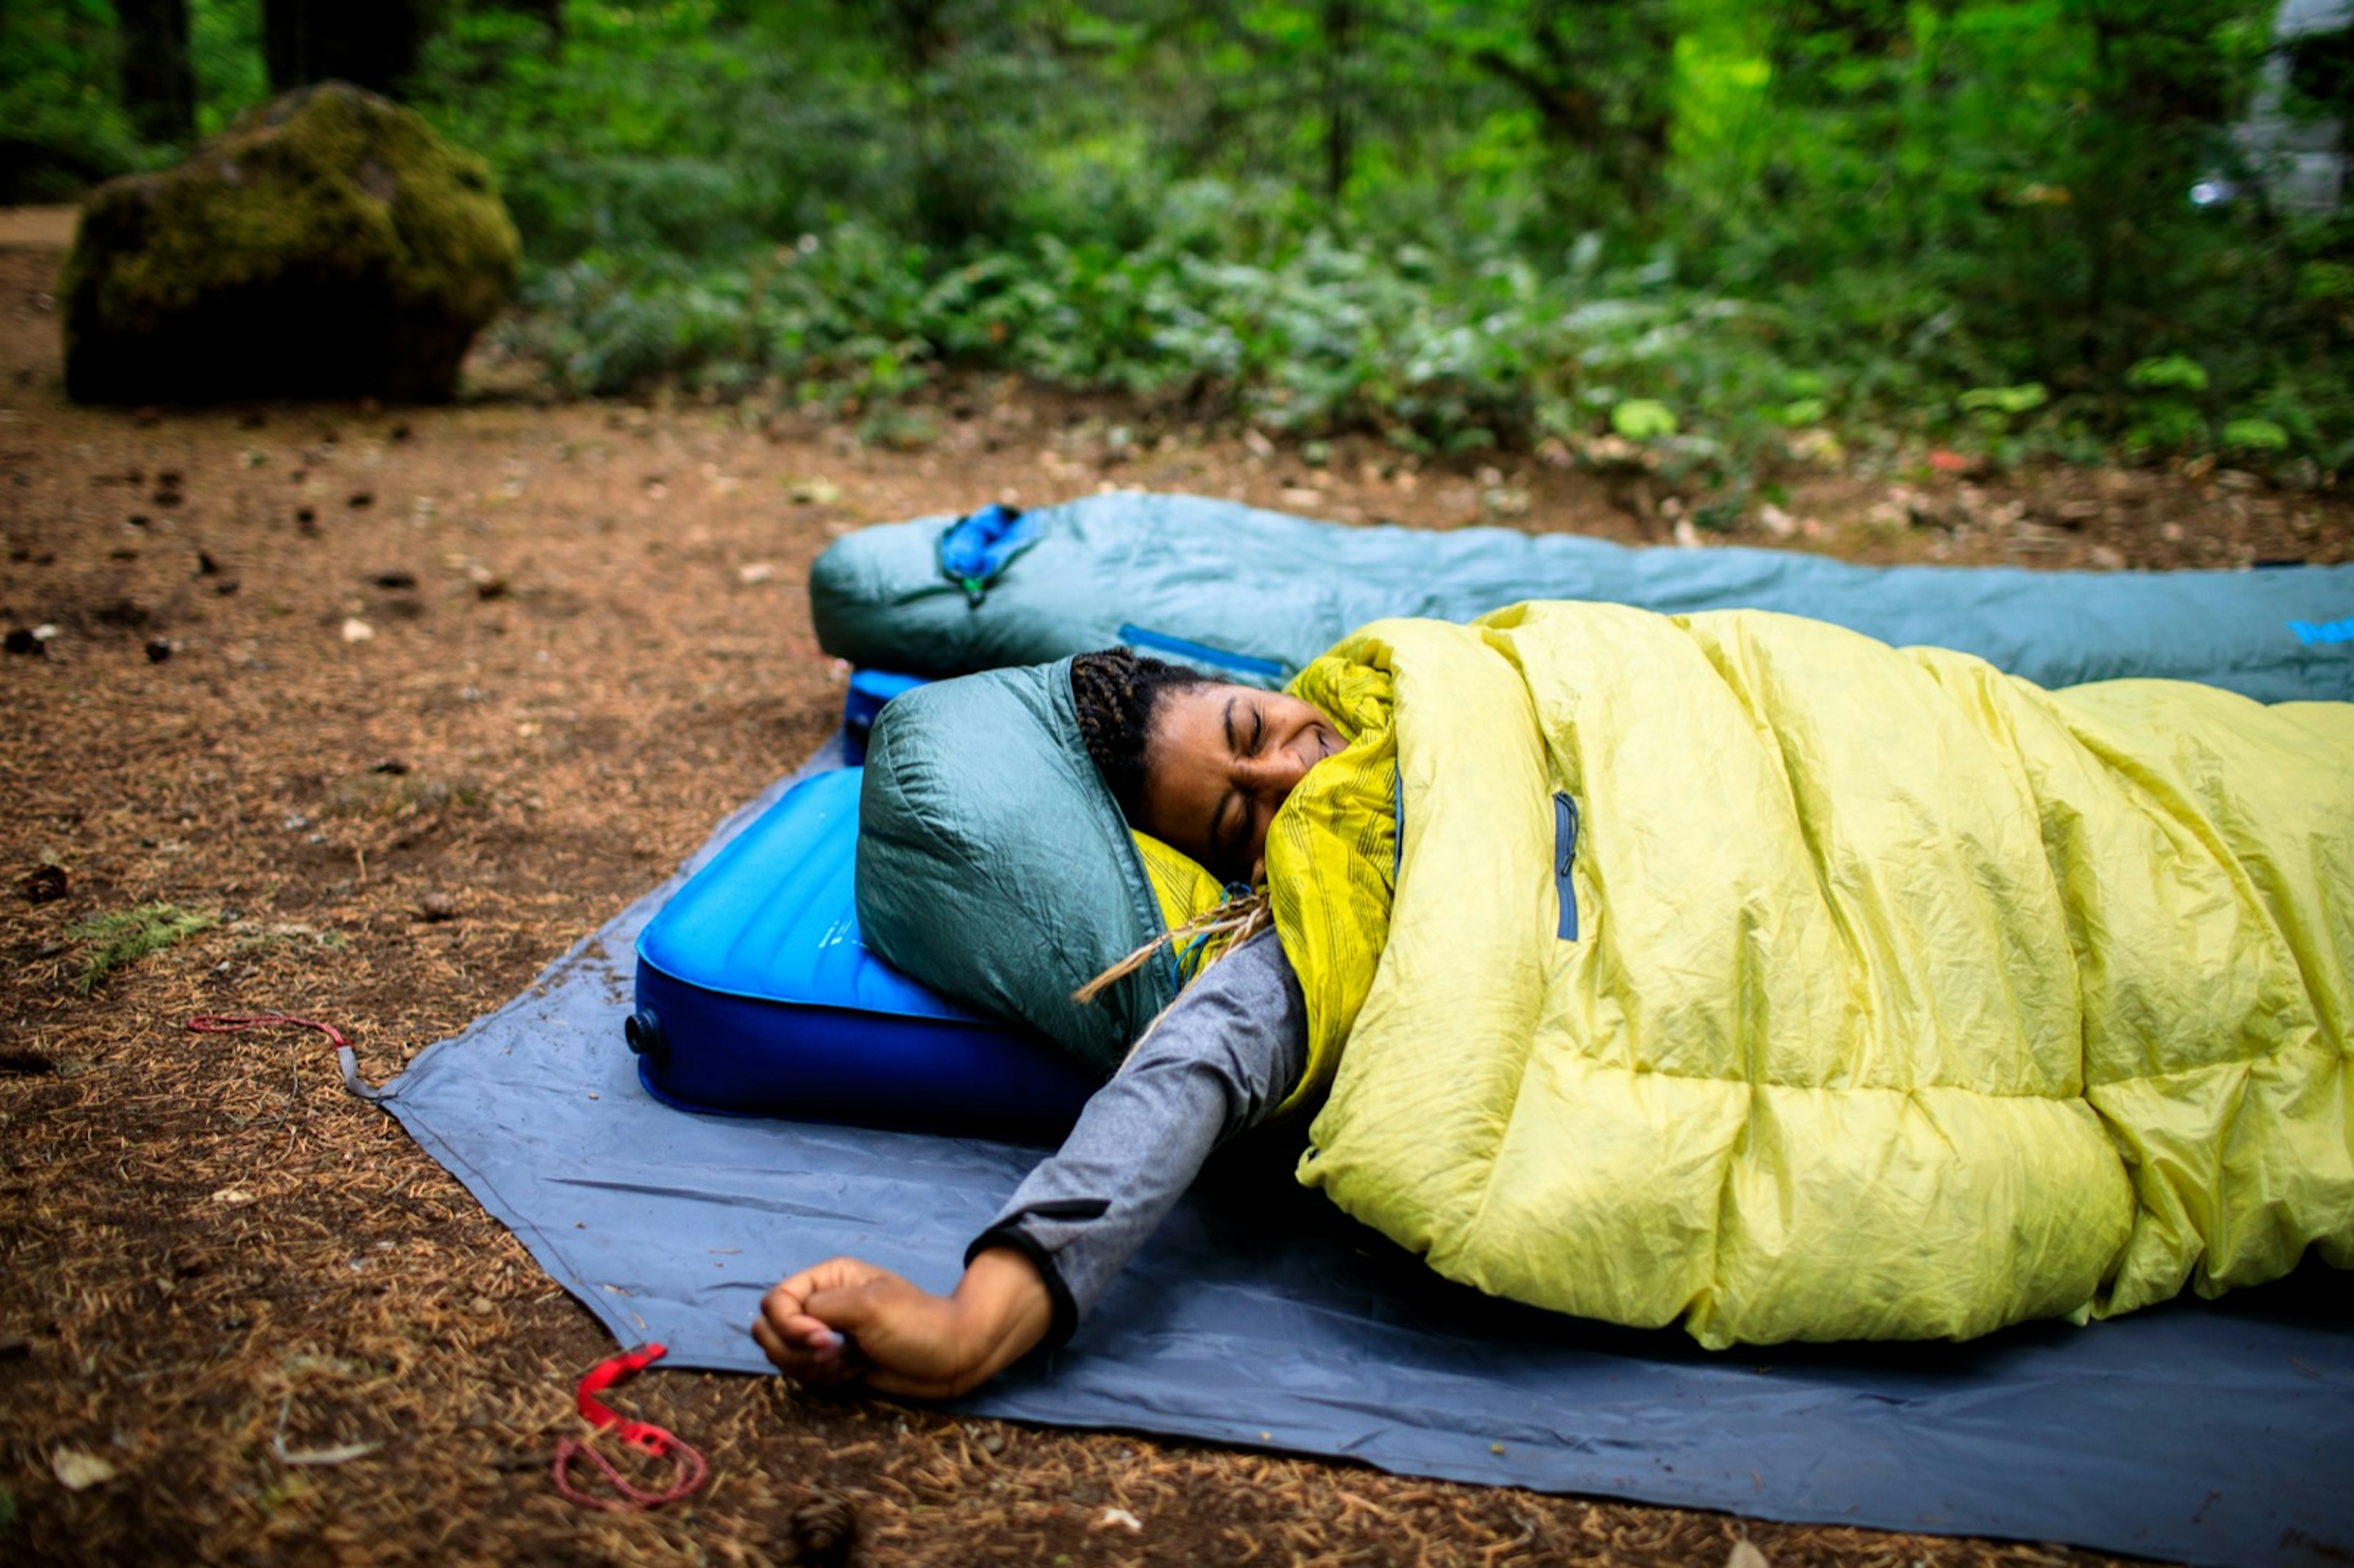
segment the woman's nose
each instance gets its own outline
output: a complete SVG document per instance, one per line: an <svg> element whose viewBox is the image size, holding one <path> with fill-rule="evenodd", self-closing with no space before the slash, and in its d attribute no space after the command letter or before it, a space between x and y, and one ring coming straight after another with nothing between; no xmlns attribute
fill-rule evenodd
<svg viewBox="0 0 2354 1568"><path fill-rule="evenodd" d="M1247 760L1243 782L1247 790L1271 807L1280 805L1308 769L1308 762L1288 750L1278 748Z"/></svg>

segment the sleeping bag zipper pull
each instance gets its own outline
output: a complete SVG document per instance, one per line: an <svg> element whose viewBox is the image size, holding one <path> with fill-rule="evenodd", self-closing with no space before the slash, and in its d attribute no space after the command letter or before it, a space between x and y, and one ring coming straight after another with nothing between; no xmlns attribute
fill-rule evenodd
<svg viewBox="0 0 2354 1568"><path fill-rule="evenodd" d="M1557 939L1576 940L1580 933L1572 871L1579 830L1579 814L1575 801L1567 793L1556 792L1553 798L1556 810L1555 876L1559 907Z"/></svg>

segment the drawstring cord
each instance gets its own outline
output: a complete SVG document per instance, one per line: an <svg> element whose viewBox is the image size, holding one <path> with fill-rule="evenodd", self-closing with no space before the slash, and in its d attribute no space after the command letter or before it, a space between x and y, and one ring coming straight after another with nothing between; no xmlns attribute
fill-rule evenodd
<svg viewBox="0 0 2354 1568"><path fill-rule="evenodd" d="M283 1026L298 1027L321 1032L335 1048L345 1086L352 1095L373 1105L387 1097L387 1091L370 1086L359 1075L354 1050L341 1032L330 1024L278 1012L250 1014L197 1015L186 1022L187 1031L203 1033L229 1033L254 1028Z"/></svg>
<svg viewBox="0 0 2354 1568"><path fill-rule="evenodd" d="M652 1343L600 1362L581 1380L576 1396L578 1414L601 1435L610 1430L623 1442L655 1458L672 1458L674 1472L669 1483L656 1490L640 1487L626 1478L589 1439L563 1438L557 1446L551 1477L558 1493L578 1505L608 1511L646 1510L684 1499L701 1487L707 1475L707 1461L699 1451L660 1425L624 1418L594 1396L629 1381L667 1352L663 1344ZM570 1478L574 1460L583 1455L611 1486L615 1496L581 1490Z"/></svg>
<svg viewBox="0 0 2354 1568"><path fill-rule="evenodd" d="M583 1377L575 1393L578 1412L600 1435L611 1431L624 1443L654 1458L673 1458L674 1473L667 1485L653 1490L631 1483L589 1440L564 1438L557 1446L552 1472L557 1491L579 1506L618 1511L647 1510L683 1499L699 1489L707 1476L707 1461L700 1452L659 1425L623 1418L595 1395L627 1382L667 1352L662 1344L650 1344L600 1362ZM197 1033L230 1033L256 1028L292 1027L318 1031L335 1047L345 1086L355 1096L372 1104L387 1097L387 1091L372 1087L360 1077L354 1051L344 1034L331 1024L279 1012L249 1014L205 1014L189 1018L185 1028ZM612 1495L583 1491L570 1479L575 1459L583 1456L611 1484Z"/></svg>

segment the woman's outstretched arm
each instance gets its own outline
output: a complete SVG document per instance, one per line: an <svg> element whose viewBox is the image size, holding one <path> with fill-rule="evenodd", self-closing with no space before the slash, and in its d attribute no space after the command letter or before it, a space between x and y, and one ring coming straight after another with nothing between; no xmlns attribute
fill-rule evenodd
<svg viewBox="0 0 2354 1568"><path fill-rule="evenodd" d="M882 1392L945 1398L972 1388L1042 1342L1058 1343L1071 1333L1189 1185L1216 1145L1267 1118L1306 1069L1307 1022L1299 987L1273 932L1236 948L1192 986L1087 1106L1060 1151L1035 1168L968 1252L966 1275L950 1296L934 1296L891 1272L854 1258L836 1258L791 1277L769 1292L754 1333L770 1360L787 1373L818 1383L863 1380Z"/></svg>

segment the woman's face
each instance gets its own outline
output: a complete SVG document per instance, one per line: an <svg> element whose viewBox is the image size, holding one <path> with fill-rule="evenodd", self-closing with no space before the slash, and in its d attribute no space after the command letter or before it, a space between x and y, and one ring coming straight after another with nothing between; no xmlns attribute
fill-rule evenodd
<svg viewBox="0 0 2354 1568"><path fill-rule="evenodd" d="M1344 746L1323 712L1294 696L1233 685L1208 684L1161 692L1155 705L1145 755L1139 828L1193 858L1223 881L1257 881L1262 873L1266 834L1274 813L1307 770Z"/></svg>

